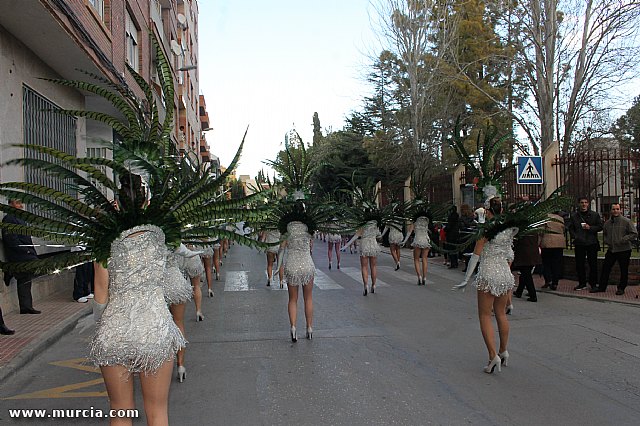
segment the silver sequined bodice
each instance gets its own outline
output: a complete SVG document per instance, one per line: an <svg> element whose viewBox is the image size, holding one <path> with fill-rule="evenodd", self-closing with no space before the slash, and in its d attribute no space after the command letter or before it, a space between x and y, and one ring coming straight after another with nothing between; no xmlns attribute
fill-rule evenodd
<svg viewBox="0 0 640 426"><path fill-rule="evenodd" d="M378 255L380 251L380 248L376 240L380 235L380 234L376 220L365 223L361 237L360 248L360 255L369 257L369 256L373 257Z"/></svg>
<svg viewBox="0 0 640 426"><path fill-rule="evenodd" d="M164 286L165 265L167 252L164 242L164 234L158 227L151 225L143 225L125 231L111 244L111 254L108 261L109 283L109 299L103 314L96 327L96 331L90 347L90 358L97 366L122 365L132 372L154 372L165 362L173 359L177 350L184 346L186 342L180 331L174 323L165 301Z"/></svg>
<svg viewBox="0 0 640 426"><path fill-rule="evenodd" d="M519 229L515 228L509 228L498 233L493 239L486 242L482 251L479 264L479 270L476 276L475 284L479 290L493 294L495 296L500 296L506 294L514 285L514 278L510 269L509 262L513 260L513 239Z"/></svg>
<svg viewBox="0 0 640 426"><path fill-rule="evenodd" d="M429 235L429 222L428 218L424 216L420 216L415 220L414 225L414 230L415 234L412 246L418 248L429 248L431 247Z"/></svg>
<svg viewBox="0 0 640 426"><path fill-rule="evenodd" d="M310 235L307 227L303 222L293 221L287 225L288 236L287 237L287 250L284 262L284 273L287 283L294 286L309 284L315 273L315 266L312 259L310 251Z"/></svg>

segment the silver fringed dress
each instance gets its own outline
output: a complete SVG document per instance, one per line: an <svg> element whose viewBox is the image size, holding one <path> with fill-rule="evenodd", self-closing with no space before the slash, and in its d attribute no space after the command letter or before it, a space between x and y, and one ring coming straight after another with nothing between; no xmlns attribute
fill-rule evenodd
<svg viewBox="0 0 640 426"><path fill-rule="evenodd" d="M183 257L172 252L168 252L167 257L163 283L165 299L168 304L180 304L191 300L193 293L193 288L180 269L183 264Z"/></svg>
<svg viewBox="0 0 640 426"><path fill-rule="evenodd" d="M186 341L173 320L166 304L163 287L166 258L166 252L164 234L160 228L152 225L142 225L130 229L120 234L112 244L108 262L109 282L109 300L102 316L96 326L95 334L91 343L89 359L97 366L123 366L131 372L155 373L165 362L173 359L177 351L185 346Z"/></svg>
<svg viewBox="0 0 640 426"><path fill-rule="evenodd" d="M373 220L368 222L364 225L363 232L361 236L360 249L360 257L374 257L378 255L380 251L380 246L378 245L377 238L381 235L378 228L377 221Z"/></svg>
<svg viewBox="0 0 640 426"><path fill-rule="evenodd" d="M266 232L265 237L265 243L276 243L280 242L281 235L279 231L277 230L270 230ZM265 252L270 253L277 254L279 250L279 245L272 245L267 248Z"/></svg>
<svg viewBox="0 0 640 426"><path fill-rule="evenodd" d="M287 249L284 261L284 274L287 284L292 286L305 285L311 283L315 273L315 266L312 259L310 251L310 240L311 236L308 232L307 226L303 223L298 221L292 221L287 226Z"/></svg>
<svg viewBox="0 0 640 426"><path fill-rule="evenodd" d="M190 278L192 278L204 275L205 271L204 268L203 263L200 256L195 256L191 257L185 257L183 261L182 268L188 276Z"/></svg>
<svg viewBox="0 0 640 426"><path fill-rule="evenodd" d="M402 232L394 227L390 226L389 229L389 243L392 244L399 244L404 240L404 236Z"/></svg>
<svg viewBox="0 0 640 426"><path fill-rule="evenodd" d="M497 297L504 295L514 287L514 278L510 269L509 262L513 260L514 254L512 246L514 237L519 230L516 228L509 228L500 232L492 239L486 242L481 254L478 273L475 280L475 284L478 290L490 293Z"/></svg>
<svg viewBox="0 0 640 426"><path fill-rule="evenodd" d="M431 243L429 235L429 219L424 216L420 216L415 220L414 225L414 233L415 233L413 242L411 247L423 249L431 248Z"/></svg>

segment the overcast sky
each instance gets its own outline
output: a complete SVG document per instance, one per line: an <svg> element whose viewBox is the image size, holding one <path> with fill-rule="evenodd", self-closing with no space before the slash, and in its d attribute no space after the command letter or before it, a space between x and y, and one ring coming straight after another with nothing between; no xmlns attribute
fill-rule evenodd
<svg viewBox="0 0 640 426"><path fill-rule="evenodd" d="M249 124L249 131L238 174L256 175L264 159L273 159L282 146L285 133L295 126L305 142L311 142L313 113L318 112L322 127L338 130L344 126L344 117L361 104L361 99L369 90L362 77L366 73L367 53L371 51L375 40L369 21L369 0L280 0L274 1L252 0L236 1L226 0L212 1L199 1L199 56L200 92L204 94L213 130L206 133L213 154L220 156L223 166L230 162L240 142L245 129Z"/></svg>

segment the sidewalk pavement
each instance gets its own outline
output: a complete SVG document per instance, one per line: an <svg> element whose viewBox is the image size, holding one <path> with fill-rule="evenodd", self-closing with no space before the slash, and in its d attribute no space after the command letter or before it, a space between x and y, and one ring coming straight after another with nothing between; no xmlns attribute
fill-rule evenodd
<svg viewBox="0 0 640 426"><path fill-rule="evenodd" d="M79 320L92 312L92 303L79 303L74 301L70 291L64 291L50 295L44 300L35 303L35 308L41 310L42 314L19 314L18 312L4 313L4 321L8 327L15 330L15 335L0 335L0 382L13 374L43 351L54 342L74 328Z"/></svg>
<svg viewBox="0 0 640 426"><path fill-rule="evenodd" d="M16 312L4 314L5 323L11 328L17 330L15 334L10 336L0 335L0 382L18 371L23 366L38 355L54 342L73 329L81 318L90 314L92 310L91 303L76 303L68 292L61 292L49 296L47 300L36 303L36 308L43 312L38 315L21 315ZM610 302L623 303L640 306L640 286L629 286L623 296L615 296L616 285L609 286L606 293L589 293L588 290L574 291L577 282L569 280L561 280L556 291L539 288L544 284L544 279L536 274L534 280L536 287L542 292L559 296L583 298L604 302ZM439 268L446 268L443 257L429 258L430 267ZM401 256L412 260L412 249L402 249ZM389 251L385 248L382 252L388 255ZM460 269L459 276L462 281L463 275ZM449 270L452 274L456 272Z"/></svg>
<svg viewBox="0 0 640 426"><path fill-rule="evenodd" d="M578 285L577 281L565 279L561 279L556 290L544 289L540 288L544 285L544 278L538 274L534 274L534 284L537 291L548 294L552 294L564 297L572 297L588 299L604 302L611 302L628 304L640 306L640 285L631 285L626 288L624 295L619 296L615 295L617 289L617 285L609 285L606 292L602 293L589 293L588 288L578 291L572 290ZM439 255L433 258L429 258L429 267L438 267L447 268L444 264L444 258ZM404 248L401 251L401 257L411 259L413 258L412 249ZM461 272L464 267L464 262L461 261L459 266L460 282L465 275ZM388 248L383 248L382 253L390 254Z"/></svg>

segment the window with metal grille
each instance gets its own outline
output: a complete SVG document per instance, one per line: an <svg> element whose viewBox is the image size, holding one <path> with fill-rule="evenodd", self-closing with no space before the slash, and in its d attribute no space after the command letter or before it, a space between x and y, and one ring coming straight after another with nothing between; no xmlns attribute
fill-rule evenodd
<svg viewBox="0 0 640 426"><path fill-rule="evenodd" d="M65 152L71 155L76 156L76 119L52 111L59 108L58 106L37 93L27 86L23 86L23 109L24 143L48 147ZM26 165L24 171L25 182L40 184L75 196L75 191L70 190L63 180L48 173L44 173L36 168ZM51 157L46 154L37 153L25 148L24 154L25 158L32 158L52 161ZM30 212L38 209L31 207Z"/></svg>
<svg viewBox="0 0 640 426"><path fill-rule="evenodd" d="M87 147L86 156L92 158L107 158L107 148L103 147ZM106 187L95 179L91 179L91 181L101 192L106 193ZM109 171L107 170L106 166L95 166L104 173L108 175Z"/></svg>
<svg viewBox="0 0 640 426"><path fill-rule="evenodd" d="M127 62L135 71L139 71L139 54L138 45L139 47L138 38L138 29L131 16L128 10L125 15L126 15L126 58Z"/></svg>

